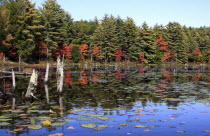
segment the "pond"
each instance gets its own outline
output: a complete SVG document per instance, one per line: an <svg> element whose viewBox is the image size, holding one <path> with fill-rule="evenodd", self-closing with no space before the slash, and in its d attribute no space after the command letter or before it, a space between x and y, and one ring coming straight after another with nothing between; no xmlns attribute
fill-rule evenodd
<svg viewBox="0 0 210 136"><path fill-rule="evenodd" d="M7 136L13 135L22 136L28 135L33 136L60 136L64 135L79 136L125 136L129 135L134 136L178 136L180 135L187 136L191 135L200 136L210 135L210 129L209 125L210 119L210 66L189 66L183 65L177 66L159 65L123 66L121 67L113 65L107 66L86 66L77 66L65 67L64 72L63 90L62 93L57 93L56 68L50 68L48 84L44 82L45 74L45 68L35 68L38 72L38 86L34 94L37 99L27 99L23 98L28 86L30 75L16 75L16 87L14 91L12 88L12 78L10 73L0 73L0 88L1 92L0 99L0 135ZM20 71L27 71L31 72L32 68L21 68ZM6 71L12 71L10 68Z"/></svg>

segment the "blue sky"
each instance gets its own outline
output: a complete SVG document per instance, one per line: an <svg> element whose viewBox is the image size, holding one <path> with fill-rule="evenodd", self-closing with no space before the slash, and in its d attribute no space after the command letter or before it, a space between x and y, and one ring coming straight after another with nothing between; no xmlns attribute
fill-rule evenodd
<svg viewBox="0 0 210 136"><path fill-rule="evenodd" d="M159 24L166 25L169 21L173 22L174 21L178 22L183 25L195 27L206 26L210 26L210 0L57 0L58 4L60 4L63 9L71 14L75 21L83 19L83 20L87 20L94 19L96 16L99 20L103 18L105 14L111 14L116 17L119 15L121 18L126 19L126 17L131 17L139 27L145 20L149 26L154 26L155 24ZM41 3L44 3L45 0L32 0L32 2L35 2L37 6L41 6Z"/></svg>

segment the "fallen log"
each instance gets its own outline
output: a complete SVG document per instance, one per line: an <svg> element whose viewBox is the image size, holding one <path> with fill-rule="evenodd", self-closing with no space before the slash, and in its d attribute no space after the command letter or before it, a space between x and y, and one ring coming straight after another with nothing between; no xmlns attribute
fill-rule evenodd
<svg viewBox="0 0 210 136"><path fill-rule="evenodd" d="M31 75L32 73L25 72L21 72L15 71L15 75ZM4 71L0 70L0 73L7 74L11 74L12 76L12 71Z"/></svg>

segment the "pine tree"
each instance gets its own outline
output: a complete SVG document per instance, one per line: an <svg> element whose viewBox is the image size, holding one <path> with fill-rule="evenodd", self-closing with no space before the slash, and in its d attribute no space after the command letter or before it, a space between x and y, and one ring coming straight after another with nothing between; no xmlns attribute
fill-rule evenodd
<svg viewBox="0 0 210 136"><path fill-rule="evenodd" d="M123 37L124 41L123 39L124 42L123 46L120 48L124 51L125 51L126 56L130 56L131 54L131 53L130 49L134 47L132 46L135 46L136 40L136 36L137 28L133 20L134 19L128 18L127 18L124 23L123 30Z"/></svg>
<svg viewBox="0 0 210 136"><path fill-rule="evenodd" d="M66 19L66 14L59 4L57 4L56 0L47 0L43 5L43 9L41 9L42 17L44 22L45 30L44 35L44 39L47 45L48 49L48 56L54 55L52 53L52 52L56 52L56 50L59 50L65 42L66 40L67 42L67 26L68 26L65 19Z"/></svg>
<svg viewBox="0 0 210 136"><path fill-rule="evenodd" d="M181 63L186 63L188 59L187 55L187 51L188 47L187 46L184 42L184 33L180 24L176 22L169 22L169 24L165 27L167 27L167 31L169 35L167 43L172 47L173 53L174 58L172 59L176 62Z"/></svg>
<svg viewBox="0 0 210 136"><path fill-rule="evenodd" d="M117 38L116 31L115 18L112 16L105 15L105 16L102 21L102 22L97 28L95 32L93 38L94 36L94 42L99 46L100 50L100 58L106 61L110 61L115 59L115 54L114 56L115 51L119 48L117 45Z"/></svg>
<svg viewBox="0 0 210 136"><path fill-rule="evenodd" d="M29 60L32 56L32 53L35 48L35 45L38 40L38 37L42 36L40 31L44 28L44 26L40 24L40 16L39 11L35 9L35 4L32 4L29 0L25 0L24 3L24 8L22 16L19 16L19 18L18 22L20 27L18 28L18 32L16 36L16 44L18 48L18 52L19 56L21 56L25 59Z"/></svg>
<svg viewBox="0 0 210 136"><path fill-rule="evenodd" d="M142 26L142 28L140 34L140 39L139 43L144 55L144 63L159 63L161 59L159 55L157 55L160 51L160 50L157 43L155 42L156 38L156 36L153 30L154 29L149 28L147 24L146 23L145 21Z"/></svg>

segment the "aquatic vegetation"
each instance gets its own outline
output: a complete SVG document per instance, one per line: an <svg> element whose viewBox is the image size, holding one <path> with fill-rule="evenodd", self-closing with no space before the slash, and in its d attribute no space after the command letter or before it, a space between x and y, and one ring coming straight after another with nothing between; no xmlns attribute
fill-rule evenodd
<svg viewBox="0 0 210 136"><path fill-rule="evenodd" d="M82 135L89 135L94 134L103 135L107 133L117 132L120 135L136 135L140 132L153 135L163 130L165 135L184 133L185 134L196 133L190 130L190 126L197 128L196 135L205 135L209 132L208 127L210 108L210 90L209 81L207 77L207 71L202 71L200 81L194 80L195 72L184 69L178 69L176 74L169 68L154 67L150 66L145 66L143 72L139 73L140 68L136 67L130 68L119 68L115 70L115 67L101 67L89 69L80 68L76 67L64 69L64 76L67 71L71 76L72 84L64 85L62 93L57 93L56 88L56 81L54 73L52 71L52 77L49 76L48 87L49 93L47 97L43 81L45 73L40 68L38 86L36 95L40 100L27 101L17 97L14 106L10 97L6 104L0 105L0 121L1 131L5 130L5 133L14 134L26 134L26 130L30 130L27 134L34 135L40 135L44 133L48 135L65 135L65 133L71 133L72 136L76 136L79 132ZM17 80L16 96L21 96L21 91L28 87L24 84L28 78L19 76ZM86 79L85 84L78 83L78 79L81 73L85 73ZM91 79L94 72L97 72L97 79ZM4 78L6 82L10 83L10 78ZM64 129L64 133L60 133L61 128ZM0 77L0 84L4 82ZM124 75L118 79L117 76Z"/></svg>

